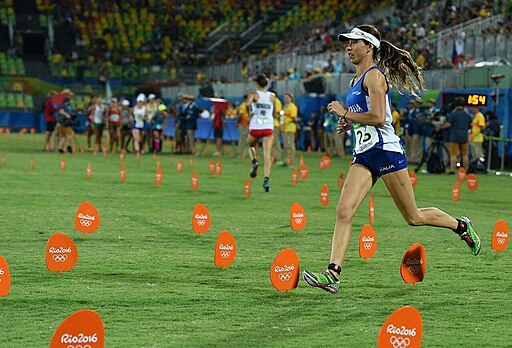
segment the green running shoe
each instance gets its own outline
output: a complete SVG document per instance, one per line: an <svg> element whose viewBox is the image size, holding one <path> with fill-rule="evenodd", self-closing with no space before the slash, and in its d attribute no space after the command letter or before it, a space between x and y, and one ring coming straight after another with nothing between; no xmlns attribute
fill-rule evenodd
<svg viewBox="0 0 512 348"><path fill-rule="evenodd" d="M335 279L328 270L326 270L319 272L312 272L304 269L303 274L303 278L307 284L313 287L318 287L326 291L334 294L338 293L339 289L340 281Z"/></svg>
<svg viewBox="0 0 512 348"><path fill-rule="evenodd" d="M474 228L471 221L469 217L465 216L463 216L459 219L463 221L467 224L467 231L466 231L460 235L461 239L465 241L470 248L473 255L476 256L480 253L481 247L481 239L479 235Z"/></svg>

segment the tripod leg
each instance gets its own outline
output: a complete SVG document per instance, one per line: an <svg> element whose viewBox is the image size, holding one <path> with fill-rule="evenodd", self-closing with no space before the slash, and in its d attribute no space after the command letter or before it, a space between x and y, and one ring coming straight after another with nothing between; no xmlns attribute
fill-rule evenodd
<svg viewBox="0 0 512 348"><path fill-rule="evenodd" d="M415 173L418 173L421 168L428 160L428 159L432 154L435 150L436 143L432 142L429 146L427 150L427 151L424 152L422 158L420 162L415 169Z"/></svg>

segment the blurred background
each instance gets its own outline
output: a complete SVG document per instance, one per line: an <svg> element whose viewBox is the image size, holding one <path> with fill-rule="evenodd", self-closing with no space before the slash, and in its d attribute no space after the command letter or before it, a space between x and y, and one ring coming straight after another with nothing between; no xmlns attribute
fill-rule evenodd
<svg viewBox="0 0 512 348"><path fill-rule="evenodd" d="M486 141L495 137L495 169L510 168L512 152L509 140L512 136L510 125L512 76L512 1L406 1L264 0L260 1L212 0L187 1L173 0L0 0L0 128L12 131L45 132L43 105L50 92L71 95L73 110L78 114L84 113L93 95L102 95L107 102L113 97L130 100L132 106L138 93L155 94L166 107L171 119L165 126L164 134L172 139L177 112L175 106L181 94L192 95L199 107L214 112L215 101L220 98L228 104L225 115L229 132L225 132L225 141L238 141L236 124L237 109L246 93L254 89L253 79L264 72L270 79L270 87L282 101L286 92L292 94L299 111L296 145L299 150L327 151L322 143L323 106L335 99L343 101L354 70L336 36L360 24L374 24L385 39L410 52L417 64L423 68L428 90L421 99L410 103L410 97L392 90L392 98L401 121L396 130L406 137L417 123L422 140L421 149L426 153L431 143L433 123L450 112L455 97L463 97L471 115L475 107L486 116L486 128L490 128L488 112L500 123ZM208 137L208 122L200 124L197 134ZM343 148L350 151L351 139L343 138ZM76 133L85 132L85 120L75 128ZM485 143L485 152L492 147Z"/></svg>

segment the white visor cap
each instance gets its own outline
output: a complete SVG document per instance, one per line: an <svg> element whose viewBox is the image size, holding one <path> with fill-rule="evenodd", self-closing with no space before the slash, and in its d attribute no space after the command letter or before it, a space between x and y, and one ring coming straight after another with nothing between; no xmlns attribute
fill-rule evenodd
<svg viewBox="0 0 512 348"><path fill-rule="evenodd" d="M129 106L130 104L129 100L125 99L122 101L122 105L125 106Z"/></svg>
<svg viewBox="0 0 512 348"><path fill-rule="evenodd" d="M137 97L137 99L136 97L137 102L144 102L146 98L144 94L142 93L140 93Z"/></svg>
<svg viewBox="0 0 512 348"><path fill-rule="evenodd" d="M377 48L381 47L380 46L380 41L373 35L362 30L358 28L353 28L349 33L339 34L338 36L338 40L341 41L347 41L351 39L354 40L365 40L370 43L374 45Z"/></svg>

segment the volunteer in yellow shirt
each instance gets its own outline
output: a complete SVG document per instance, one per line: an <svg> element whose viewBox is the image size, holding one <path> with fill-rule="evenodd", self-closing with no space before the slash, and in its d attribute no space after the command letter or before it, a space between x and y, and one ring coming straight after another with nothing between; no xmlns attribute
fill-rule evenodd
<svg viewBox="0 0 512 348"><path fill-rule="evenodd" d="M292 164L295 158L296 148L295 143L297 128L296 122L298 115L298 109L294 102L294 96L290 93L286 93L284 97L285 104L283 109L284 113L283 118L281 124L281 128L283 135L283 141L287 160L289 157L289 164Z"/></svg>
<svg viewBox="0 0 512 348"><path fill-rule="evenodd" d="M275 162L280 165L284 163L282 160L281 138L280 133L281 133L280 129L280 125L279 118L274 118L274 127L273 131L274 137L273 139L272 150L271 152ZM282 104L279 98L275 98L275 102L274 106L276 115L280 115L282 110ZM277 92L276 95L277 97Z"/></svg>
<svg viewBox="0 0 512 348"><path fill-rule="evenodd" d="M484 138L483 134L485 127L486 121L485 123L485 118L478 107L473 107L474 114L471 126L472 126L471 130L470 137L472 152L472 159L474 160L483 156L484 155L483 148L483 144Z"/></svg>

